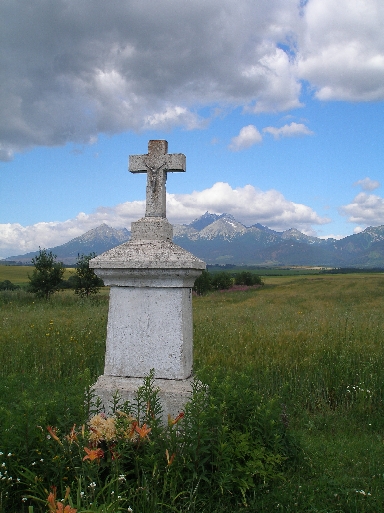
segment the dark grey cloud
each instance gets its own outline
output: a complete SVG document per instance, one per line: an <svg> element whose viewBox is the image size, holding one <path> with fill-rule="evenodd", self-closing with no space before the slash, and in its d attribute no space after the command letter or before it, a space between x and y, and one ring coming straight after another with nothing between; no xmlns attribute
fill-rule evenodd
<svg viewBox="0 0 384 513"><path fill-rule="evenodd" d="M37 145L55 145L73 141L86 144L100 132L113 133L125 130L139 130L149 127L161 128L178 124L193 128L204 124L196 113L197 107L213 104L245 105L252 102L264 101L263 109L274 108L279 110L296 103L299 86L293 76L293 89L275 98L268 98L269 83L279 80L278 67L290 65L284 53L275 46L283 39L297 13L294 0L243 1L234 3L230 0L200 0L195 1L165 0L116 1L92 0L35 0L31 3L20 0L4 0L0 7L1 58L2 90L0 100L0 155L5 160L11 158L11 152Z"/></svg>
<svg viewBox="0 0 384 513"><path fill-rule="evenodd" d="M199 116L200 107L242 107L249 112L282 111L300 106L301 78L309 80L320 100L338 99L359 101L384 99L384 39L382 30L384 11L382 0L366 0L352 5L349 0L310 0L306 2L293 0L172 0L47 0L3 0L0 4L0 64L1 82L0 105L0 160L11 160L13 152L39 145L61 145L67 142L88 143L100 134L151 128L168 128L178 125L191 129L205 126L206 121Z"/></svg>

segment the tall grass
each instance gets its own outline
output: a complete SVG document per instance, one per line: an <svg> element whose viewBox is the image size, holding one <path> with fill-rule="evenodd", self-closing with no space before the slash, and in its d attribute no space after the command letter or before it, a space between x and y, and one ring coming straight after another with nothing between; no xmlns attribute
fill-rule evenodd
<svg viewBox="0 0 384 513"><path fill-rule="evenodd" d="M384 312L383 307L384 275L345 276L267 279L266 286L257 292L216 293L209 296L196 298L195 307L195 360L197 368L211 367L250 372L255 376L255 386L261 394L272 395L278 394L288 403L297 408L317 409L323 403L332 408L340 406L347 408L361 400L363 407L382 407L384 388Z"/></svg>
<svg viewBox="0 0 384 513"><path fill-rule="evenodd" d="M194 298L194 367L199 377L213 387L227 376L248 384L255 393L278 402L283 421L290 424L301 438L307 462L286 472L285 481L255 498L253 511L350 512L377 512L384 509L384 424L383 407L384 385L384 274L354 275L265 277L265 287L254 291L222 292ZM76 421L87 417L87 403L83 392L103 372L108 302L106 294L94 300L80 300L70 291L57 293L49 302L38 300L22 291L5 292L0 297L0 443L2 452L24 451L30 464L36 459L33 448L37 439L36 426L57 425L64 433Z"/></svg>
<svg viewBox="0 0 384 513"><path fill-rule="evenodd" d="M21 452L28 455L26 462L32 462L36 456L30 451L39 436L36 426L45 426L51 424L67 427L77 419L83 419L86 414L85 391L103 371L107 310L108 302L105 296L93 301L76 300L73 293L65 292L55 295L51 301L37 300L34 296L23 291L4 291L0 297L0 442L3 452Z"/></svg>
<svg viewBox="0 0 384 513"><path fill-rule="evenodd" d="M2 328L0 336L0 377L16 374L20 377L31 376L53 383L88 369L93 377L98 375L102 370L105 347L106 324L108 303L105 295L93 301L77 301L73 296L73 291L59 293L51 301L37 300L33 295L20 291L11 292L5 291L0 300L2 312Z"/></svg>
<svg viewBox="0 0 384 513"><path fill-rule="evenodd" d="M290 511L332 513L347 512L355 513L384 511L384 404L384 274L359 275L265 278L266 286L255 292L217 293L195 299L195 366L207 380L216 368L228 374L244 372L253 377L253 387L262 395L269 397L277 394L286 409L289 421L299 435L306 453L308 467L295 468L286 477L286 482L263 497L258 503L258 511Z"/></svg>

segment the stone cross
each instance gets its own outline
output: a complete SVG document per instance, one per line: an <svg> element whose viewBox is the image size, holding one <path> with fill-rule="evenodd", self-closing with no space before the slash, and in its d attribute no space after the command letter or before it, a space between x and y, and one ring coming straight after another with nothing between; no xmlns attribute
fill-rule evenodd
<svg viewBox="0 0 384 513"><path fill-rule="evenodd" d="M129 170L134 173L147 173L146 216L132 223L130 241L114 248L91 260L89 264L110 288L110 293L104 373L93 387L93 391L109 413L117 390L123 401L136 402L137 390L142 384L142 378L149 375L153 368L155 375L155 388L159 390L159 399L163 410L162 421L166 427L168 413L174 417L183 410L192 393L193 341L192 288L195 280L206 267L205 263L187 251L172 242L172 226L166 218L165 187L167 172L186 171L186 157L182 154L167 154L167 141L151 140L148 146L148 154L129 156Z"/></svg>
<svg viewBox="0 0 384 513"><path fill-rule="evenodd" d="M164 140L150 140L148 144L148 154L140 155L129 155L129 171L133 173L147 173L146 200L146 210L145 217L159 217L166 218L166 186L167 172L182 172L186 170L186 158L184 154L168 154L168 143Z"/></svg>

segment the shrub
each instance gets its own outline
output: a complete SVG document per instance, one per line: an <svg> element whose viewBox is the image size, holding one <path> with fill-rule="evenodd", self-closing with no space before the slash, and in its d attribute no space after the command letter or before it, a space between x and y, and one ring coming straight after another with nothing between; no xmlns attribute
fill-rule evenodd
<svg viewBox="0 0 384 513"><path fill-rule="evenodd" d="M276 402L263 400L255 391L247 377L215 377L208 386L195 381L191 400L176 418L168 417L168 424L164 427L160 422L162 413L152 373L139 389L134 402L121 404L116 396L110 416L96 410L86 425L79 423L66 432L54 426L36 428L35 447L28 452L36 458L28 465L22 464L25 454L14 455L21 463L17 474L22 483L13 491L15 499L20 501L20 495L46 507L48 502L54 504L63 499L69 512L71 507L78 511L126 511L128 507L140 512L183 511L222 511L229 506L248 505L252 497L257 497L264 486L281 480L286 466L295 456L297 448L289 433L288 423L281 420L281 409Z"/></svg>
<svg viewBox="0 0 384 513"><path fill-rule="evenodd" d="M227 272L223 271L221 272L215 273L212 277L212 288L215 290L222 290L229 289L233 285L233 281L231 275Z"/></svg>
<svg viewBox="0 0 384 513"><path fill-rule="evenodd" d="M240 272L235 274L235 284L238 285L245 285L247 286L260 285L264 284L260 276L256 274L249 271L242 271Z"/></svg>
<svg viewBox="0 0 384 513"><path fill-rule="evenodd" d="M0 283L0 290L16 290L20 288L19 286L14 284L9 280L5 280L1 282Z"/></svg>
<svg viewBox="0 0 384 513"><path fill-rule="evenodd" d="M94 253L92 253L88 255L78 255L77 259L76 268L76 275L74 276L75 292L77 294L81 297L87 297L92 294L98 294L100 287L104 286L103 280L97 276L93 270L89 266L89 261L97 255Z"/></svg>
<svg viewBox="0 0 384 513"><path fill-rule="evenodd" d="M75 289L77 285L77 280L75 275L71 275L73 276L68 276L70 277L66 280L63 280L60 285L60 288L63 289Z"/></svg>
<svg viewBox="0 0 384 513"><path fill-rule="evenodd" d="M55 292L59 290L65 270L61 262L56 262L56 255L44 249L39 249L39 255L32 259L32 262L35 267L31 276L28 275L30 281L28 289L39 297L47 299Z"/></svg>
<svg viewBox="0 0 384 513"><path fill-rule="evenodd" d="M195 281L193 289L198 295L203 295L211 290L212 290L212 276L208 271L204 270L203 269L202 273Z"/></svg>

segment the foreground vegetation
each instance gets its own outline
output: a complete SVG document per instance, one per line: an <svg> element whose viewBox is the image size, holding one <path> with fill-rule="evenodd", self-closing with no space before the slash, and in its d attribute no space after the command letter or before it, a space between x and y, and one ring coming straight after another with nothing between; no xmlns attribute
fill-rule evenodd
<svg viewBox="0 0 384 513"><path fill-rule="evenodd" d="M164 502L164 495L158 494L156 501L149 506L140 495L130 496L132 511L241 511L247 506L250 511L351 512L376 512L384 510L384 423L383 410L384 388L384 312L383 307L384 275L379 274L265 277L265 286L257 290L218 292L194 299L195 343L195 369L202 382L211 386L212 394L204 422L211 437L213 425L223 427L223 442L230 456L223 467L233 483L224 480L223 495L216 480L217 495L203 495L204 488L196 485L219 477L199 470L187 477L183 497L189 492L190 501ZM51 476L57 475L60 444L50 439L51 458L49 465L39 453L47 450L46 426L55 426L62 442L77 422L77 437L89 413L89 400L84 402L84 391L103 370L108 299L104 294L92 300L81 299L63 291L48 301L37 300L21 291L6 292L1 294L0 387L0 448L8 476L20 463L31 473L38 466L41 475L47 468ZM270 453L287 459L274 467L272 476L257 475L243 496L239 487L240 475L252 474L247 464L256 427L265 431L261 445L267 448L268 433L282 440L282 430L288 437L282 446ZM4 512L27 511L28 502L10 511L5 494L5 481L0 481L1 504ZM173 434L177 428L186 438L196 431L196 426L189 432L184 418L169 427ZM183 474L184 468L169 466L162 446L163 472L173 468ZM194 464L205 467L208 455L200 454ZM15 483L14 490L22 492L22 484ZM196 395L196 408L203 396ZM258 413L252 416L246 404ZM199 419L195 411L188 419ZM173 453L167 446L169 460ZM147 418L138 423L141 429Z"/></svg>

